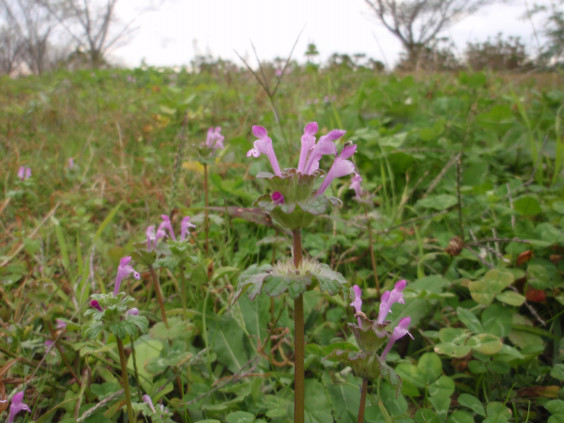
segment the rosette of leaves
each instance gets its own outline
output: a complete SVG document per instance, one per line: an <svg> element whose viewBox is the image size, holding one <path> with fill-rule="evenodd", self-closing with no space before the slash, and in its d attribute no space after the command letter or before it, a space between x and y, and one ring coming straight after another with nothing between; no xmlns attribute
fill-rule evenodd
<svg viewBox="0 0 564 423"><path fill-rule="evenodd" d="M326 213L330 206L341 206L341 201L334 197L328 197L324 195L316 195L313 186L316 179L324 176L325 172L319 169L308 175L300 173L295 169L285 169L280 176L267 172L261 172L256 176L266 180L271 191L280 193L283 201L275 201L269 193L261 196L254 202L254 206L264 210L283 227L292 230L304 228L309 225L315 216Z"/></svg>
<svg viewBox="0 0 564 423"><path fill-rule="evenodd" d="M305 292L319 286L320 290L334 296L348 287L348 282L340 273L333 270L327 265L305 257L297 270L291 258L280 262L273 266L269 265L263 265L259 266L253 265L243 272L240 277L237 291L233 300L234 302L246 291L250 299L254 300L257 295L263 292L272 297L279 296L287 292L291 298L295 299Z"/></svg>
<svg viewBox="0 0 564 423"><path fill-rule="evenodd" d="M82 330L83 336L88 339L96 339L102 331L108 331L118 338L123 339L128 336L135 337L144 332L148 329L149 321L143 316L137 315L127 312L135 301L132 297L120 292L116 295L110 294L96 294L92 295L93 301L97 301L101 309L91 308L85 312L85 316L90 319L84 326Z"/></svg>

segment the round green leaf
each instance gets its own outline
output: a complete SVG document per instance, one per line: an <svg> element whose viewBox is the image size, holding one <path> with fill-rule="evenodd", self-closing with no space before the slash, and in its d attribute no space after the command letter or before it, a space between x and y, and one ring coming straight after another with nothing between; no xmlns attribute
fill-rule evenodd
<svg viewBox="0 0 564 423"><path fill-rule="evenodd" d="M481 402L478 398L471 394L463 393L458 398L458 403L461 405L470 409L477 414L483 417L486 415L484 408Z"/></svg>
<svg viewBox="0 0 564 423"><path fill-rule="evenodd" d="M504 291L496 296L496 299L501 302L505 303L512 306L520 306L524 303L525 299L525 297L516 292L512 291Z"/></svg>
<svg viewBox="0 0 564 423"><path fill-rule="evenodd" d="M520 214L524 216L533 216L537 215L542 212L539 201L535 197L529 196L525 196L515 200L513 204L516 211Z"/></svg>

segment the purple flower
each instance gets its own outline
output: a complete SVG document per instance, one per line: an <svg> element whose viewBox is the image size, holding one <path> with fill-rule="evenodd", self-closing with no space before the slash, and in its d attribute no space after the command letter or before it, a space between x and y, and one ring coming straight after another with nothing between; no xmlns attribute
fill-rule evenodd
<svg viewBox="0 0 564 423"><path fill-rule="evenodd" d="M400 319L397 326L393 329L392 335L388 343L382 353L380 358L383 361L394 344L395 342L407 334L413 339L414 339L410 332L407 329L411 322L411 317L407 316L407 317Z"/></svg>
<svg viewBox="0 0 564 423"><path fill-rule="evenodd" d="M285 200L283 194L278 191L276 191L271 194L271 198L274 203L280 205L280 204L284 204Z"/></svg>
<svg viewBox="0 0 564 423"><path fill-rule="evenodd" d="M10 407L9 415L6 423L13 423L15 417L19 412L23 411L32 412L28 405L23 402L24 396L24 391L20 391L13 396Z"/></svg>
<svg viewBox="0 0 564 423"><path fill-rule="evenodd" d="M310 122L305 126L303 135L301 138L301 148L298 166L297 171L303 174L305 169L306 163L307 158L310 151L314 146L316 140L315 135L318 130L318 124L315 122Z"/></svg>
<svg viewBox="0 0 564 423"><path fill-rule="evenodd" d="M323 182L317 191L316 196L322 195L327 188L335 178L345 176L354 172L355 172L355 167L353 163L347 159L353 155L357 147L355 143L346 147L341 151L340 155L336 158L326 176Z"/></svg>
<svg viewBox="0 0 564 423"><path fill-rule="evenodd" d="M191 228L195 228L196 226L191 223L190 222L190 218L191 217L188 216L184 217L181 223L181 232L180 241L184 241L190 233L189 229Z"/></svg>
<svg viewBox="0 0 564 423"><path fill-rule="evenodd" d="M139 315L139 309L134 307L126 311L126 315L130 315L137 316Z"/></svg>
<svg viewBox="0 0 564 423"><path fill-rule="evenodd" d="M402 292L406 286L407 282L404 280L399 280L395 285L393 290L384 292L382 296L381 301L378 317L376 321L378 325L382 325L385 323L387 315L391 312L391 308L393 304L398 303L404 304L404 298Z"/></svg>
<svg viewBox="0 0 564 423"><path fill-rule="evenodd" d="M68 159L68 167L69 169L73 169L74 167L74 160L72 157Z"/></svg>
<svg viewBox="0 0 564 423"><path fill-rule="evenodd" d="M162 229L160 229L155 232L155 225L151 225L153 226L149 226L146 230L147 244L147 250L150 251L156 249L157 241L162 238L166 236L166 232Z"/></svg>
<svg viewBox="0 0 564 423"><path fill-rule="evenodd" d="M129 256L121 258L115 281L114 292L114 297L118 294L122 280L128 276L133 273L135 279L140 279L140 274L133 269L129 264L132 258Z"/></svg>
<svg viewBox="0 0 564 423"><path fill-rule="evenodd" d="M151 397L148 395L146 394L142 396L142 398L143 402L147 404L153 413L156 413Z"/></svg>
<svg viewBox="0 0 564 423"><path fill-rule="evenodd" d="M335 155L337 151L334 141L335 141L344 135L346 131L336 129L321 137L311 150L304 171L305 174L312 174L315 170L319 169L319 163L323 155Z"/></svg>
<svg viewBox="0 0 564 423"><path fill-rule="evenodd" d="M355 297L355 298L350 304L350 306L354 307L357 314L361 312L362 301L361 296L361 290L359 286L354 284L353 289ZM362 322L361 318L357 317L358 325L360 328Z"/></svg>
<svg viewBox="0 0 564 423"><path fill-rule="evenodd" d="M98 301L96 300L91 300L90 302L90 306L98 310L98 311L102 312L103 310Z"/></svg>
<svg viewBox="0 0 564 423"><path fill-rule="evenodd" d="M359 199L361 198L363 194L361 186L362 177L355 171L353 178L351 179L351 183L349 187L349 188L354 190L355 192L355 196L358 200Z"/></svg>
<svg viewBox="0 0 564 423"><path fill-rule="evenodd" d="M275 76L279 78L283 75L283 70L281 68L277 68L275 71Z"/></svg>
<svg viewBox="0 0 564 423"><path fill-rule="evenodd" d="M252 129L253 135L258 138L254 143L254 147L247 152L247 157L253 156L254 158L258 157L262 154L265 154L268 158L270 162L275 175L280 176L281 172L272 144L272 140L268 136L268 132L264 127L258 126L253 126Z"/></svg>
<svg viewBox="0 0 564 423"><path fill-rule="evenodd" d="M221 129L219 126L215 128L211 127L208 129L207 136L205 143L205 146L211 149L215 150L224 148L223 142L224 136L220 133Z"/></svg>
<svg viewBox="0 0 564 423"><path fill-rule="evenodd" d="M60 319L56 319L56 329L58 330L62 330L66 329L67 323Z"/></svg>
<svg viewBox="0 0 564 423"><path fill-rule="evenodd" d="M174 240L176 240L174 232L170 218L168 215L163 214L161 217L163 220L159 226L157 232L160 230L167 230L169 233L170 237Z"/></svg>
<svg viewBox="0 0 564 423"><path fill-rule="evenodd" d="M18 178L23 181L23 180L28 179L31 177L31 169L28 167L21 166L18 171Z"/></svg>
<svg viewBox="0 0 564 423"><path fill-rule="evenodd" d="M52 340L45 340L44 343L46 349L48 353L54 345L54 341Z"/></svg>

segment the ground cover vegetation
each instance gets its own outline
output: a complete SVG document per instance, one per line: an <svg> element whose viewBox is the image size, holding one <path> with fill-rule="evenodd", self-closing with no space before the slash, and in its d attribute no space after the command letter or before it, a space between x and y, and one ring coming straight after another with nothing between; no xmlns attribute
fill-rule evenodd
<svg viewBox="0 0 564 423"><path fill-rule="evenodd" d="M195 72L151 68L63 71L0 81L0 154L3 196L0 205L0 416L10 421L65 422L149 421L218 422L286 422L294 419L294 382L303 389L305 422L558 422L564 419L562 313L564 302L564 192L563 87L561 74L502 75L469 71L388 75L337 60L329 67L265 64L255 74L221 61L203 61ZM336 149L318 160L301 148L314 137L328 136ZM305 179L313 185L304 191L289 181ZM304 341L294 331L301 313ZM274 164L268 145L273 147L281 170Z"/></svg>

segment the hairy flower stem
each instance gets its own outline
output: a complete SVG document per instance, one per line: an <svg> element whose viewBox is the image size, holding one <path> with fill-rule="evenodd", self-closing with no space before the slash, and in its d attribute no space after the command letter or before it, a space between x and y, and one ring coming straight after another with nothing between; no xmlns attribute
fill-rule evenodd
<svg viewBox="0 0 564 423"><path fill-rule="evenodd" d="M208 195L208 173L207 164L205 163L203 164L204 172L204 194L205 205L204 214L205 218L204 220L205 242L204 247L206 256L208 256L209 248L209 221L208 208L209 204Z"/></svg>
<svg viewBox="0 0 564 423"><path fill-rule="evenodd" d="M130 389L129 385L127 369L127 360L125 356L123 343L120 337L116 337L119 354L122 374L123 386L127 407L129 422L135 422L131 401Z"/></svg>
<svg viewBox="0 0 564 423"><path fill-rule="evenodd" d="M294 300L295 346L295 372L294 389L295 393L294 414L294 423L304 423L305 395L304 366L305 347L304 324L303 295L301 295ZM293 262L295 267L298 268L301 266L302 258L302 250L301 229L296 229L292 231L293 239Z"/></svg>
<svg viewBox="0 0 564 423"><path fill-rule="evenodd" d="M361 394L359 408L357 423L363 423L364 421L364 417L366 398L367 392L368 382L367 378L363 378L363 379L361 387Z"/></svg>
<svg viewBox="0 0 564 423"><path fill-rule="evenodd" d="M376 295L378 299L380 296L380 285L378 275L377 267L374 250L373 241L373 237L371 224L371 220L368 214L368 207L365 205L364 209L366 220L367 229L369 240L369 249L374 276L374 278L376 289Z"/></svg>
<svg viewBox="0 0 564 423"><path fill-rule="evenodd" d="M150 271L153 281L154 287L161 312L162 320L166 327L168 328L169 327L167 319L166 314L163 297L158 277L152 265L150 266L149 267Z"/></svg>

